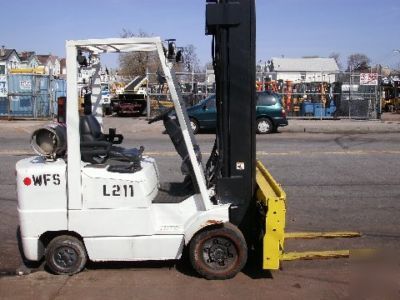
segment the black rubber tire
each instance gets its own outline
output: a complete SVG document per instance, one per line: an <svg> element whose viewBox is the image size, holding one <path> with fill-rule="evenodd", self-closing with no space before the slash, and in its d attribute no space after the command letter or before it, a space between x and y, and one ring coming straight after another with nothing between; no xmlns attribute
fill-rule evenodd
<svg viewBox="0 0 400 300"><path fill-rule="evenodd" d="M256 130L258 134L268 134L273 132L274 125L273 124L270 119L266 118L258 118L256 124ZM263 125L265 126L262 126Z"/></svg>
<svg viewBox="0 0 400 300"><path fill-rule="evenodd" d="M200 128L199 124L197 120L193 118L189 118L190 122L190 126L192 127L193 134L197 134L198 133Z"/></svg>
<svg viewBox="0 0 400 300"><path fill-rule="evenodd" d="M209 229L206 229L195 235L190 244L189 254L191 263L194 269L203 277L210 280L222 280L232 278L240 272L247 262L247 256L248 254L247 245L244 237L240 230L235 226L229 223L225 223L220 227L213 227ZM227 255L231 261L230 261L225 266L224 261L211 261L214 256L222 253ZM225 240L225 244L216 243L217 238L218 240L223 242ZM206 248L209 243L213 244L210 248ZM205 256L209 257L208 261L205 260ZM212 266L212 264L217 264L220 266ZM225 251L227 247L231 251Z"/></svg>
<svg viewBox="0 0 400 300"><path fill-rule="evenodd" d="M52 273L60 275L62 274L71 275L78 273L83 270L86 264L87 260L87 255L86 250L83 244L79 239L72 236L63 235L57 237L50 241L50 242L46 248L45 258L47 266ZM70 265L66 264L66 260L68 259L71 260ZM60 257L60 261L56 259L56 256ZM65 262L63 267L62 262Z"/></svg>

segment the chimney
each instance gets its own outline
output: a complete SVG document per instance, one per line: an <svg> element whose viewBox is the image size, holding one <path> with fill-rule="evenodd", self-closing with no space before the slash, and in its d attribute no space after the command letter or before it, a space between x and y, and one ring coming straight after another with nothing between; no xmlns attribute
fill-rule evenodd
<svg viewBox="0 0 400 300"><path fill-rule="evenodd" d="M3 45L0 50L0 56L5 56L5 46Z"/></svg>

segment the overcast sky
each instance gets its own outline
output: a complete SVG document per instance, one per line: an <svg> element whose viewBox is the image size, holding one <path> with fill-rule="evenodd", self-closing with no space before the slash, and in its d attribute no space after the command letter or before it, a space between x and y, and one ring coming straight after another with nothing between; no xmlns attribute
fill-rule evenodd
<svg viewBox="0 0 400 300"><path fill-rule="evenodd" d="M65 1L55 0L17 1L2 1L0 24L0 45L19 50L33 50L41 54L51 53L65 57L65 40L72 39L118 37L124 28L135 32L140 30L165 38L176 38L178 45L194 44L202 64L210 61L210 38L204 35L205 0L71 0ZM400 13L400 0L257 0L257 59L263 61L275 56L296 57L312 55L327 56L332 52L339 52L345 66L348 54L356 52L366 53L374 63L396 66L400 63L400 54L393 53L393 49L400 49L399 27ZM114 64L115 58L107 60L108 64Z"/></svg>

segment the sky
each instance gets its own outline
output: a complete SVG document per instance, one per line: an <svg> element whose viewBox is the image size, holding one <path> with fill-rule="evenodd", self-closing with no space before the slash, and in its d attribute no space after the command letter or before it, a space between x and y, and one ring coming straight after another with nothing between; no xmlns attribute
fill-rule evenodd
<svg viewBox="0 0 400 300"><path fill-rule="evenodd" d="M65 57L65 40L74 39L118 37L124 28L134 32L142 31L164 38L176 38L178 46L193 44L196 48L199 59L203 65L211 60L211 39L205 35L205 0L63 0L20 0L2 2L0 22L0 44L18 51L32 50L39 54L51 54ZM346 67L347 57L350 53L360 52L370 57L373 63L398 67L400 63L400 54L392 51L400 48L398 24L400 17L400 0L256 0L257 26L257 61L265 61L273 57L298 57L315 55L325 57L334 52L340 53L342 63ZM115 68L117 60L115 56L105 62Z"/></svg>

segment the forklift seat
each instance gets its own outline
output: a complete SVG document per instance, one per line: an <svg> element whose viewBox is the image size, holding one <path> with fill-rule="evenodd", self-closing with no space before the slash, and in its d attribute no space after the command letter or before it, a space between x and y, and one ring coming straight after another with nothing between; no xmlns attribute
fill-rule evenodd
<svg viewBox="0 0 400 300"><path fill-rule="evenodd" d="M81 116L80 121L81 158L83 162L88 162L92 164L102 164L107 161L110 166L108 167L108 171L112 172L127 173L132 173L141 169L140 163L144 149L143 147L127 149L119 146L113 146L113 144L121 144L123 140L123 136L120 134L116 134L116 130L111 128L109 130L109 134L103 134L101 130L101 126L95 116L91 115L87 115Z"/></svg>
<svg viewBox="0 0 400 300"><path fill-rule="evenodd" d="M85 115L80 118L80 129L81 141L87 142L100 141L105 141L106 139L104 135L101 130L101 127L98 121L95 116L91 115Z"/></svg>

